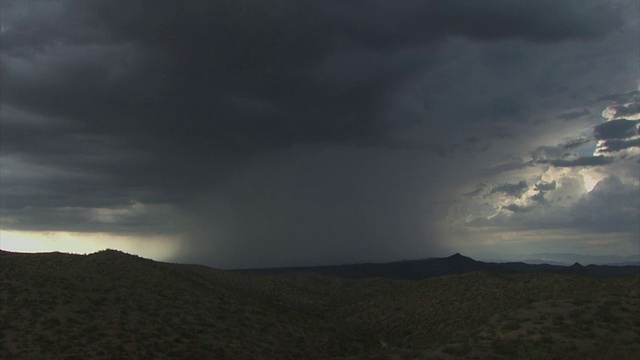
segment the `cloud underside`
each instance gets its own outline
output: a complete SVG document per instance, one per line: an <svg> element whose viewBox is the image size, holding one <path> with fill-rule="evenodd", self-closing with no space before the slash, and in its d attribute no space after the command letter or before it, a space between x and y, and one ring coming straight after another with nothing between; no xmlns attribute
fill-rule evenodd
<svg viewBox="0 0 640 360"><path fill-rule="evenodd" d="M638 127L640 120L615 119L617 120L608 121L595 127L594 132L595 139L601 140L618 139L623 139L640 135Z"/></svg>
<svg viewBox="0 0 640 360"><path fill-rule="evenodd" d="M588 157L580 157L575 159L567 160L560 159L545 161L540 161L540 163L549 163L554 166L559 167L574 167L581 166L579 167L589 166L604 165L612 163L615 159L603 156L590 156Z"/></svg>
<svg viewBox="0 0 640 360"><path fill-rule="evenodd" d="M622 150L636 147L640 147L640 138L635 139L631 139L627 140L621 139L612 139L604 141L601 151L606 152L614 152Z"/></svg>

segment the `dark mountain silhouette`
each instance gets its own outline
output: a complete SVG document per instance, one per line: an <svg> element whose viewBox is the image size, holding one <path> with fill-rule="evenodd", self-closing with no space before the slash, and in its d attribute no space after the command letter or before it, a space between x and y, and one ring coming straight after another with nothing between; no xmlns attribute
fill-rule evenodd
<svg viewBox="0 0 640 360"><path fill-rule="evenodd" d="M611 265L615 266L634 265L640 265L640 253L623 256L613 255L593 255L570 253L537 253L528 255L532 258L523 261L527 263L545 263L555 265L560 265L569 266L577 261L584 266L592 265Z"/></svg>
<svg viewBox="0 0 640 360"><path fill-rule="evenodd" d="M499 263L478 261L457 253L449 257L381 263L348 264L342 265L303 267L291 267L260 269L246 269L242 271L271 274L288 273L302 273L337 276L360 279L367 278L387 278L413 280L418 280L436 276L459 274L471 272L486 272L494 274L545 273L566 274L604 277L627 276L640 274L640 266L610 266L590 265L586 267L578 263L570 266L543 264L530 264L522 262L511 262Z"/></svg>

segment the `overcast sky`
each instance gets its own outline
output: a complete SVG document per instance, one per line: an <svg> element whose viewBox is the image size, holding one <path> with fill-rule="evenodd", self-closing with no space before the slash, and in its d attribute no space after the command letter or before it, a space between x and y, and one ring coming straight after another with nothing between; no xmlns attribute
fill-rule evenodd
<svg viewBox="0 0 640 360"><path fill-rule="evenodd" d="M0 2L0 217L2 249L32 251L78 251L114 247L162 260L199 263L222 268L262 267L412 259L461 253L473 256L504 258L543 252L591 254L640 255L640 19L637 0L591 0L271 1L4 1Z"/></svg>

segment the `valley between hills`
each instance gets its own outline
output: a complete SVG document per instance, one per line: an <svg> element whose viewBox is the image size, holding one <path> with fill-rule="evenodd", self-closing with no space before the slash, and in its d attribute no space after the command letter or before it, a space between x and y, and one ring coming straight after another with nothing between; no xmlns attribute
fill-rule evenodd
<svg viewBox="0 0 640 360"><path fill-rule="evenodd" d="M276 272L218 270L204 266L162 263L112 250L86 255L55 253L24 254L0 251L0 358L8 359L403 359L633 359L640 351L640 275L637 271L621 276L596 276L580 267L566 267L567 271L495 271L490 268L455 271L455 261L471 263L460 255L447 258L438 267L442 274L416 279L404 279L374 271L375 276L339 276L298 271Z"/></svg>

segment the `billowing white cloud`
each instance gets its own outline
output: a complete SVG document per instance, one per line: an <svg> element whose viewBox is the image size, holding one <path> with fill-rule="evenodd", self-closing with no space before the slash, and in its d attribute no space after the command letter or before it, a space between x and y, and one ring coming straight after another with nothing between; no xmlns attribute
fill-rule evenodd
<svg viewBox="0 0 640 360"><path fill-rule="evenodd" d="M582 252L602 252L604 243L613 248L631 250L638 247L637 241L640 236L640 169L638 165L640 154L637 142L637 121L605 117L604 122L593 127L593 136L589 139L577 134L567 133L566 137L572 140L553 146L538 146L519 162L523 167L516 166L496 168L485 176L480 186L460 191L459 201L450 210L445 225L450 233L476 239L477 251L506 251L506 247L511 246L516 236L531 237L533 233L546 234L548 240L538 239L545 243L554 238L560 248L564 247L562 240L570 231L574 252L582 239ZM572 152L583 147L588 151L599 140L594 156L582 155ZM633 92L634 104L638 101L637 92ZM607 238L606 243L598 242L599 237ZM517 183L512 180L518 178L524 179ZM625 115L636 116L626 111ZM633 108L630 104L626 109ZM458 230L465 227L465 231Z"/></svg>

